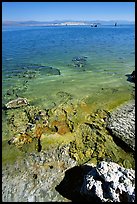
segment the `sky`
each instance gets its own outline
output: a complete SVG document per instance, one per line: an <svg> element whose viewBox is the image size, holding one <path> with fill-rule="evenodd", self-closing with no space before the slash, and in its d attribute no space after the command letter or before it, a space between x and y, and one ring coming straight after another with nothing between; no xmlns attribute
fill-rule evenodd
<svg viewBox="0 0 137 204"><path fill-rule="evenodd" d="M2 21L26 21L30 20L39 21L43 21L64 20L83 20L81 21L104 20L108 21L111 20L122 20L135 21L135 2L2 2Z"/></svg>

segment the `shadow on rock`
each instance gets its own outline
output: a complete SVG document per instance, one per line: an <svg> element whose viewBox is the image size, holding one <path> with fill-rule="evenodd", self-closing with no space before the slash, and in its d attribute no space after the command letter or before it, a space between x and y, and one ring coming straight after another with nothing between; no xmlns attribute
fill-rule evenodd
<svg viewBox="0 0 137 204"><path fill-rule="evenodd" d="M83 202L87 201L80 193L81 187L83 183L84 179L84 175L86 175L90 170L91 172L92 167L87 165L83 165L85 166L76 166L66 171L65 174L64 178L60 183L60 184L55 187L56 190L64 197L65 197L73 202Z"/></svg>

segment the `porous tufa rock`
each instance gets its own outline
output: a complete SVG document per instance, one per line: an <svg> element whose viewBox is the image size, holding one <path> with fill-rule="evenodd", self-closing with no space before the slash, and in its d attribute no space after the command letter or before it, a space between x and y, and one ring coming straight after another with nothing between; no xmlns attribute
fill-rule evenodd
<svg viewBox="0 0 137 204"><path fill-rule="evenodd" d="M107 128L111 133L114 137L118 138L123 141L126 145L134 151L135 151L135 102L133 101L130 102L125 105L121 105L123 106L119 107L114 111L111 114L107 121Z"/></svg>
<svg viewBox="0 0 137 204"><path fill-rule="evenodd" d="M92 201L92 199L103 202L134 202L135 200L135 171L132 169L127 169L118 165L117 163L103 161L96 166L97 167L92 167L91 171L89 171L87 175L85 175L83 184L81 188L81 193L88 201Z"/></svg>
<svg viewBox="0 0 137 204"><path fill-rule="evenodd" d="M20 107L29 105L29 103L27 99L25 98L18 98L16 99L11 101L6 104L5 105L5 106L7 109L18 108Z"/></svg>

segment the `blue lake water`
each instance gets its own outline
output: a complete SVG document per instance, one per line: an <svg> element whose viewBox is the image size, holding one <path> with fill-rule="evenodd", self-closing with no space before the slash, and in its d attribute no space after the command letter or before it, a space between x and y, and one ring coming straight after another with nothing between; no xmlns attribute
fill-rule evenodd
<svg viewBox="0 0 137 204"><path fill-rule="evenodd" d="M41 99L41 104L45 104L45 96L48 102L56 100L54 97L58 91L63 91L71 94L77 98L91 95L97 91L100 86L100 88L109 87L113 88L116 86L124 86L126 87L131 86L127 80L126 74L130 74L135 68L135 29L134 25L122 25L117 27L111 26L100 26L96 28L88 26L80 26L34 27L3 27L2 38L2 67L3 99L8 89L19 87L20 90L17 96L30 97L30 101L39 101L38 98ZM38 71L36 77L33 79L27 80L27 87L25 90L21 89L25 84L24 78L19 74L26 70L35 71L38 65L44 67ZM60 70L60 75L54 75L47 76L45 71L46 67L51 67ZM83 64L79 64L79 58ZM2 100L8 101L8 97Z"/></svg>

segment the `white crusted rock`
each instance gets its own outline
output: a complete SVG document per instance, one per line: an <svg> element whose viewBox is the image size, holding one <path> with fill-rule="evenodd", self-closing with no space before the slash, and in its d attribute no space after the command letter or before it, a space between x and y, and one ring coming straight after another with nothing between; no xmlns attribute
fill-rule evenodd
<svg viewBox="0 0 137 204"><path fill-rule="evenodd" d="M16 99L11 101L6 104L5 103L5 107L8 109L17 108L24 106L29 105L29 103L27 99L25 98L18 98Z"/></svg>
<svg viewBox="0 0 137 204"><path fill-rule="evenodd" d="M113 202L134 202L135 200L135 171L132 169L126 169L113 162L109 162L102 161L100 164L95 167L93 167L91 171L85 176L83 184L81 189L81 193L88 201L92 201L93 198L99 200L97 201L108 202L106 201Z"/></svg>

